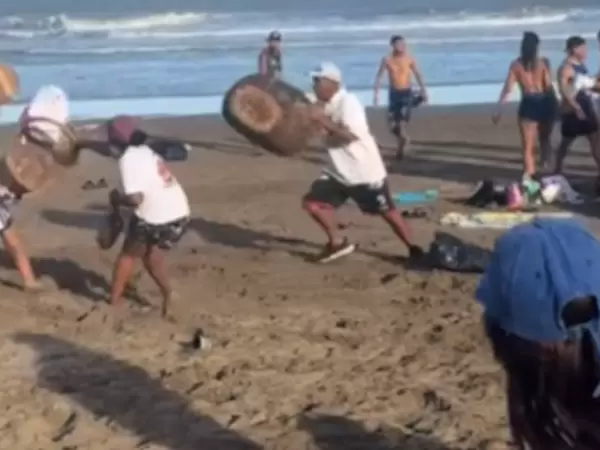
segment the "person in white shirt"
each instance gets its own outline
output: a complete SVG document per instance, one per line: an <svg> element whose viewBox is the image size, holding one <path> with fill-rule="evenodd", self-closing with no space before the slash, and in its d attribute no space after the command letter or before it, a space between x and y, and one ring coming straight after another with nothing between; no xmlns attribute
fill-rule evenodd
<svg viewBox="0 0 600 450"><path fill-rule="evenodd" d="M128 117L110 122L109 136L111 145L121 149L123 153L119 159L119 168L122 190L113 189L109 195L112 208L128 207L132 210L123 248L116 262L110 298L110 303L115 306L120 305L123 292L132 274L134 261L141 258L146 269L161 291L162 299L162 315L166 318L171 298L171 287L164 259L164 251L168 250L181 239L189 223L190 209L187 197L183 189L162 158L148 146L146 134L135 128L135 124Z"/></svg>
<svg viewBox="0 0 600 450"><path fill-rule="evenodd" d="M23 281L24 290L39 290L43 287L37 282L31 263L24 246L14 226L14 209L26 193L16 183L5 183L9 185L0 185L0 237L6 250L14 261ZM43 132L44 138L57 141L60 137L60 126L68 123L68 99L63 90L55 86L45 86L41 87L20 116L20 127L22 131L32 119L48 119L31 122L31 126ZM18 142L14 145L27 145L28 138L21 133L17 136Z"/></svg>
<svg viewBox="0 0 600 450"><path fill-rule="evenodd" d="M29 104L24 110L19 121L21 132L26 135L23 137L33 138L32 140L36 141L35 137L41 135L42 145L58 143L62 136L62 129L69 123L69 102L68 97L64 90L59 87L52 85L47 85L40 88ZM27 132L32 130L37 133L29 135Z"/></svg>
<svg viewBox="0 0 600 450"><path fill-rule="evenodd" d="M356 203L363 213L379 215L388 223L399 238L408 246L411 257L419 257L423 253L420 247L413 244L410 238L408 229L392 200L387 181L387 173L377 144L370 131L364 107L356 96L342 87L342 74L335 64L326 62L310 74L313 80L313 89L318 102L311 107L311 117L328 135L328 150L330 165L312 185L309 191L304 197L303 207L327 234L328 242L316 261L325 263L350 254L355 250L356 246L340 235L333 211L350 199Z"/></svg>

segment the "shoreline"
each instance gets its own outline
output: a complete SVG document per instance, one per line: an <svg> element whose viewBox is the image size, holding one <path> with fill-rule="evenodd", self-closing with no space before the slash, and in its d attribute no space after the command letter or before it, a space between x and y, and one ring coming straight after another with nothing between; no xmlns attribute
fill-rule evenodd
<svg viewBox="0 0 600 450"><path fill-rule="evenodd" d="M80 100L75 99L70 101L70 115L73 121L94 120L112 117L116 115L125 115L161 117L179 117L184 116L220 114L223 96L219 95L202 97L187 96L181 97L118 98L112 99ZM428 89L431 103L418 109L425 109L432 107L456 107L465 106L484 105L496 102L502 84L474 84L470 85L437 87L433 86ZM5 124L16 123L25 105L24 102L0 106L0 125ZM372 90L352 90L368 108L372 103ZM509 102L519 101L519 94L516 89L509 98ZM385 107L387 103L387 95L382 95L382 102L381 107Z"/></svg>

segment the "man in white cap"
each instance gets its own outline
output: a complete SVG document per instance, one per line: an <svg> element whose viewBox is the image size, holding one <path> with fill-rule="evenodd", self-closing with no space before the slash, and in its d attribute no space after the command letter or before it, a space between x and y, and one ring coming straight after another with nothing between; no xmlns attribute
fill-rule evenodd
<svg viewBox="0 0 600 450"><path fill-rule="evenodd" d="M351 198L365 214L379 215L387 222L398 237L408 246L411 258L423 255L421 248L413 244L410 238L408 229L392 200L387 181L387 172L378 147L369 127L365 110L357 96L347 91L342 85L342 73L334 63L324 62L310 74L313 80L313 88L318 104L322 104L311 109L311 117L326 132L330 162L329 166L313 184L303 200L303 207L327 234L328 242L316 261L326 263L355 252L356 246L341 235L333 212Z"/></svg>

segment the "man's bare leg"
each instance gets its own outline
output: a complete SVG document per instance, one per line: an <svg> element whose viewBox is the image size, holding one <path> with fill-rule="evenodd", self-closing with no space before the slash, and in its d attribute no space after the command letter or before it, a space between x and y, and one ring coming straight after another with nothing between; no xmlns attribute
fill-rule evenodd
<svg viewBox="0 0 600 450"><path fill-rule="evenodd" d="M135 242L131 242L126 239L121 252L118 257L113 270L113 276L109 303L114 309L118 318L122 315L122 306L123 295L128 284L132 276L136 260L144 256L146 249L145 245Z"/></svg>
<svg viewBox="0 0 600 450"><path fill-rule="evenodd" d="M5 248L13 260L22 278L25 289L39 289L39 285L34 274L31 263L20 238L13 226L10 226L1 232L2 240Z"/></svg>
<svg viewBox="0 0 600 450"><path fill-rule="evenodd" d="M329 245L333 246L340 245L344 242L344 240L339 233L338 223L335 216L335 212L333 209L315 202L306 201L303 205L304 208L325 233L327 236Z"/></svg>
<svg viewBox="0 0 600 450"><path fill-rule="evenodd" d="M392 209L383 213L382 212L382 217L391 228L396 235L409 249L410 257L419 257L423 255L422 249L413 243L408 226L401 216L400 212L396 209Z"/></svg>
<svg viewBox="0 0 600 450"><path fill-rule="evenodd" d="M152 245L147 247L149 248L143 258L144 265L148 273L159 288L162 297L161 314L163 318L166 318L168 314L172 298L172 291L166 263L164 256L164 252L156 246Z"/></svg>
<svg viewBox="0 0 600 450"><path fill-rule="evenodd" d="M396 158L400 160L404 158L407 148L410 144L410 139L408 133L408 123L404 121L398 121L395 125L396 136L397 144L397 149Z"/></svg>
<svg viewBox="0 0 600 450"><path fill-rule="evenodd" d="M562 137L562 138L557 151L554 172L556 174L561 174L563 170L564 161L569 150L575 139L570 137Z"/></svg>

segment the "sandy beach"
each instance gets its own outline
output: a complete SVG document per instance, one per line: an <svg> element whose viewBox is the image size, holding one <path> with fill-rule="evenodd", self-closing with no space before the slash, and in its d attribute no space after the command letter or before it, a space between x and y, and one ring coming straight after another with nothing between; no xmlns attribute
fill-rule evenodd
<svg viewBox="0 0 600 450"><path fill-rule="evenodd" d="M111 188L118 178L115 162L86 151L79 165L46 193L23 201L18 212L18 225L48 292L34 296L20 292L18 275L4 256L0 272L0 386L0 449L23 450L168 450L226 449L355 450L403 449L407 450L504 449L508 438L502 376L482 335L479 306L472 299L478 276L406 268L406 251L381 221L363 216L351 205L339 212L347 234L360 245L360 252L333 264L318 267L306 259L318 251L324 237L299 207L301 197L318 173L325 155L311 152L294 159L277 158L252 147L216 117L148 119L144 126L152 134L182 138L194 146L188 161L170 165L189 194L193 215L191 229L169 257L178 297L174 305L176 324L159 319L157 292L146 274L139 277L130 292L126 325L122 334L113 332L105 303L116 248L102 253L93 241L106 205L108 189L81 190L84 181L105 178ZM384 111L370 111L370 117L387 161L393 191L438 188L443 198L430 208L429 217L409 220L417 242L427 247L444 212L466 210L453 200L466 194L474 182L487 178L518 178L521 160L514 115L507 113L499 127L491 124L489 107L462 107L419 110L412 125L413 151L402 163L393 161L392 138L386 131ZM593 178L593 164L583 141L575 147L567 163L567 176L587 183ZM498 232L446 230L489 249ZM200 327L213 344L211 349L190 352L182 344ZM600 224L587 210L584 218L599 232ZM8 143L12 129L0 130L0 142Z"/></svg>

